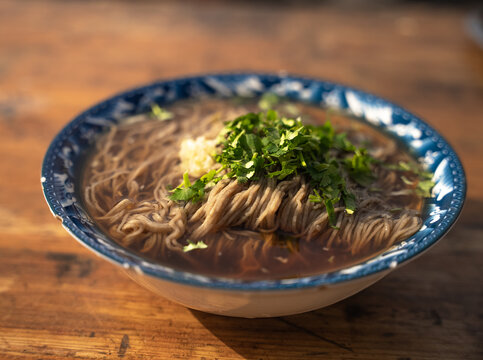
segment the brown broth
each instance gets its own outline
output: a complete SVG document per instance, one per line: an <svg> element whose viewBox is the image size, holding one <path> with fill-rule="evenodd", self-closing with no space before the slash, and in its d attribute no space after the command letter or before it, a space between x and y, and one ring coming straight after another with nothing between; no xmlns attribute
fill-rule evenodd
<svg viewBox="0 0 483 360"><path fill-rule="evenodd" d="M204 275L249 280L255 280L289 278L312 275L334 271L360 262L382 252L385 248L375 248L368 252L360 252L355 255L346 249L338 248L327 248L322 241L307 241L303 239L295 239L289 235L279 232L268 236L257 232L251 240L255 250L253 250L257 262L252 264L248 261L241 261L244 255L239 246L230 246L234 242L247 241L243 238L231 240L225 238L225 244L215 251L211 247L220 245L209 236L203 239L210 250L202 249L195 250L185 253L168 249L161 253L153 254L143 254L139 252L141 246L132 246L131 249L143 256L154 260L166 266L176 269ZM347 132L350 139L358 145L367 144L374 146L395 141L368 125L338 114L329 114L330 120L336 129ZM319 108L307 105L299 106L301 110L301 115L305 122L319 124L324 122L327 118L327 112ZM407 207L409 203L413 209L420 210L424 199L414 196L404 198L399 202L395 200L394 207ZM87 158L83 181L84 187L91 175L89 158ZM185 103L181 102L167 109L176 114L180 114ZM399 147L399 159L407 161L411 160L410 155ZM104 233L109 234L109 230L101 219L95 220ZM245 106L250 109L256 110L252 102L248 102ZM125 196L121 194L115 201L119 201ZM273 244L268 246L261 246L267 242ZM213 111L214 107L210 104L209 111ZM119 243L122 239L113 239ZM178 121L183 121L181 115ZM189 240L185 236L184 241Z"/></svg>
<svg viewBox="0 0 483 360"><path fill-rule="evenodd" d="M294 278L335 271L363 261L379 253L384 249L367 253L359 253L353 256L349 251L342 249L329 249L316 241L302 241L297 241L297 250L293 251L284 246L272 245L264 256L257 257L259 262L251 267L243 266L236 260L240 258L240 252L228 246L222 251L216 255L216 260L209 254L205 253L201 250L194 250L187 253L181 253L174 251L169 251L161 258L156 258L156 260L166 266L187 272L200 273L204 275L240 279L248 281L272 279ZM205 243L210 247L210 240L205 238ZM260 249L256 254L262 255ZM242 238L234 241L244 241ZM260 238L259 241L265 241Z"/></svg>

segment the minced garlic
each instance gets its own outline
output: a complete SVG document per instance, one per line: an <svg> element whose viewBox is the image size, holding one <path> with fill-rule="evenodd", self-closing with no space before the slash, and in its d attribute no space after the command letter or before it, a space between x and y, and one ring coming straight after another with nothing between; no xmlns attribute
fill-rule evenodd
<svg viewBox="0 0 483 360"><path fill-rule="evenodd" d="M212 140L206 139L202 136L195 139L186 139L181 142L179 154L181 161L181 165L184 171L188 171L189 176L200 177L210 171L214 167L215 163L212 156L215 152L216 140Z"/></svg>

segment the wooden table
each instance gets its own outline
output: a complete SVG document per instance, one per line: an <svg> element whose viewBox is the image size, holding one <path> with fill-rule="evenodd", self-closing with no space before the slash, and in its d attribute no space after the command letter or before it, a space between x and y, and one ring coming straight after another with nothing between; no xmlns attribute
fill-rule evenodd
<svg viewBox="0 0 483 360"><path fill-rule="evenodd" d="M483 283L482 278L483 238L483 52L466 37L463 23L467 8L432 8L411 3L372 4L370 8L355 8L346 4L304 2L294 5L271 2L162 2L0 1L0 359L120 358L129 359L399 359L483 359ZM469 184L467 202L461 218L444 240L426 254L366 290L333 306L301 315L270 319L250 320L221 317L190 310L159 297L138 286L124 275L122 270L100 259L74 241L51 215L40 192L40 163L50 141L68 120L86 107L120 90L161 78L203 72L238 69L269 71L283 70L354 85L393 100L426 119L454 145L466 168Z"/></svg>

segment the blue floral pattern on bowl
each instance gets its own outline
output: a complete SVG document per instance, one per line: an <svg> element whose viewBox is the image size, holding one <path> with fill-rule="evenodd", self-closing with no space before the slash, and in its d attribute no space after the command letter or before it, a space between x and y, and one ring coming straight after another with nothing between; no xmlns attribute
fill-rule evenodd
<svg viewBox="0 0 483 360"><path fill-rule="evenodd" d="M319 286L352 280L393 268L419 254L441 238L456 220L463 206L466 189L465 175L460 161L451 147L434 129L418 118L400 107L378 97L352 88L329 82L281 74L260 74L243 73L205 75L158 82L119 94L92 107L75 118L55 137L44 158L41 181L45 197L53 214L62 220L63 227L85 246L111 261L126 268L166 280L190 285L231 290L279 290ZM424 224L416 234L368 261L334 272L301 278L246 282L238 280L204 276L172 269L143 258L119 245L109 238L96 226L83 207L78 190L78 175L84 154L99 134L125 117L149 111L152 103L166 105L182 99L212 96L230 97L237 96L256 96L266 92L272 92L288 98L342 111L369 123L401 139L415 156L434 174L433 198L428 200L422 215Z"/></svg>

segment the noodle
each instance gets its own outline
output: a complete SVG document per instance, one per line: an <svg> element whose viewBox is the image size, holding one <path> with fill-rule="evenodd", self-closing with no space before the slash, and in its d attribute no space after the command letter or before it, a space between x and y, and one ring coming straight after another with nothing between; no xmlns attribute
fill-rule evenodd
<svg viewBox="0 0 483 360"><path fill-rule="evenodd" d="M256 273L260 276L281 266L293 266L295 272L316 262L298 251L296 247L317 246L320 253L328 252L327 257L343 253L357 259L385 249L415 233L422 226L418 211L423 200L415 195L403 195L406 189L394 172L382 167L376 167L377 180L373 186L380 190L372 192L346 180L360 202L354 215L348 215L341 206L335 208L337 218L335 227L331 227L324 205L311 202L308 196L314 191L303 177L297 176L278 182L274 179L265 179L241 185L236 179L224 179L208 190L204 201L199 203L177 203L169 199L169 188L182 182L183 169L177 152L184 137L194 138L201 135L214 138L226 120L247 112L247 108L219 100L210 100L202 103L187 103L172 108L175 119L163 122L146 117L140 121L129 121L111 128L109 132L100 138L86 166L83 182L84 200L90 214L108 234L122 245L158 260L185 263L189 268L200 269L207 260L216 271L227 265L226 261L220 263L219 257L232 256L233 266L232 276L244 277ZM394 141L375 133L367 132L374 141L373 156L382 160L396 161L409 158L397 148ZM208 247L198 254L183 253L183 248L188 241L206 241ZM321 111L308 108L308 112ZM395 213L393 208L403 208ZM391 196L402 192L402 196Z"/></svg>

